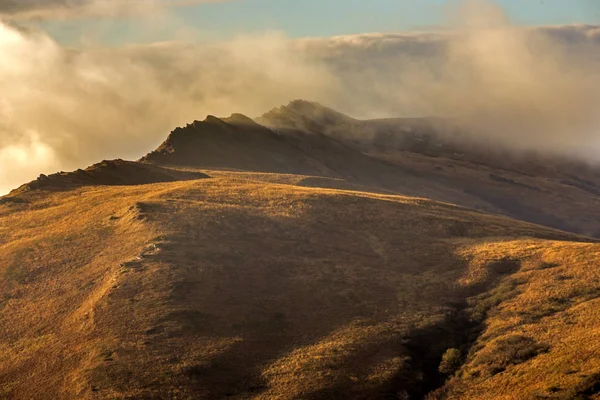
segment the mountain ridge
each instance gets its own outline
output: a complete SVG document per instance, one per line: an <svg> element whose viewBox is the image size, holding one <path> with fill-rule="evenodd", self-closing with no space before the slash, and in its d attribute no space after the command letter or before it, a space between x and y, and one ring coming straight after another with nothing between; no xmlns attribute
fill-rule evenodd
<svg viewBox="0 0 600 400"><path fill-rule="evenodd" d="M209 170L251 171L261 173L292 174L315 177L304 182L338 188L361 188L370 191L428 198L456 204L490 213L497 213L539 224L591 236L600 236L600 206L600 170L576 161L537 156L516 156L503 150L487 150L468 142L461 148L460 135L451 135L446 144L445 131L437 131L429 119L393 119L360 121L313 102L297 100L272 110L255 120L241 114L233 114L225 119L212 116L175 129L159 147L139 160L140 165L131 164L120 166L122 175L138 175L139 183L149 183L174 178L168 174L182 175ZM52 183L69 187L86 181L98 183L79 170L78 176L61 174L29 183L26 187L48 187ZM573 212L574 208L588 210L587 217ZM162 179L139 175L163 174ZM14 197L7 196L3 202L19 201ZM135 174L126 168L138 170Z"/></svg>
<svg viewBox="0 0 600 400"><path fill-rule="evenodd" d="M295 110L282 125L267 127L239 113L223 119L213 116L174 130L158 149L137 161L103 161L84 170L43 176L0 199L0 397L18 400L42 399L91 400L104 398L165 399L415 399L599 398L600 373L597 308L600 297L600 244L588 234L600 220L594 169L580 171L578 166L538 165L543 173L524 174L477 155L457 156L437 147L429 131L407 130L406 120L359 121L313 103L295 102L277 112ZM362 142L339 138L348 126L370 127ZM298 129L297 114L312 130ZM382 143L397 143L384 153L378 150ZM320 114L312 123L301 113Z"/></svg>

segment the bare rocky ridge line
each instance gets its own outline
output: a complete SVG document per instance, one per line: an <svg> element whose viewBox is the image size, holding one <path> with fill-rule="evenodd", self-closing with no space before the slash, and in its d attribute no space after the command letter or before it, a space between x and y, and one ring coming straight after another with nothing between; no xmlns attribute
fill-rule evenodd
<svg viewBox="0 0 600 400"><path fill-rule="evenodd" d="M591 236L599 236L600 210L600 171L577 161L529 154L519 155L466 140L457 127L451 127L447 121L429 118L409 118L359 121L315 103L298 100L267 113L255 121L239 113L223 119L212 116L174 130L159 148L140 159L138 163L119 160L102 162L84 170L43 176L0 199L5 205L22 201L18 194L23 191L40 189L61 190L87 185L140 184L202 178L200 170L231 170L293 174L342 180L342 184L324 179L313 179L311 184L338 187L361 188L371 191L429 198L460 205L490 213L496 213L559 229ZM586 209L588 215L584 219L572 209Z"/></svg>
<svg viewBox="0 0 600 400"><path fill-rule="evenodd" d="M104 160L85 169L81 169L71 172L61 172L49 175L40 175L35 181L25 184L11 192L8 196L17 196L22 193L34 190L71 190L82 186L105 185L136 185L154 183L206 178L207 176L199 172L191 172L179 171L118 159L116 160Z"/></svg>

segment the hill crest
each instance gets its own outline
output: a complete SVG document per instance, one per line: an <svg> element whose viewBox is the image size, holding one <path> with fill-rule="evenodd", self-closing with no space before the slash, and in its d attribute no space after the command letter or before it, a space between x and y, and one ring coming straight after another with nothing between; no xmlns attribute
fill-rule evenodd
<svg viewBox="0 0 600 400"><path fill-rule="evenodd" d="M36 190L64 191L84 186L101 185L140 185L152 183L165 182L206 178L205 174L198 172L179 171L120 159L114 160L104 160L85 169L81 169L71 172L60 172L48 175L41 174L36 180L25 184L13 191L8 195L16 195Z"/></svg>

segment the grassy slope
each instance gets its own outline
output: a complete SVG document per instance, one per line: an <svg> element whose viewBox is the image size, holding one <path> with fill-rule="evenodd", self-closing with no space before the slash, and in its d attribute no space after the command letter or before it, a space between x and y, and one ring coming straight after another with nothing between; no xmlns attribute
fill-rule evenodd
<svg viewBox="0 0 600 400"><path fill-rule="evenodd" d="M511 399L532 399L543 398L568 399L591 399L600 398L600 329L600 319L597 312L600 295L600 272L597 267L600 256L600 249L597 244L556 244L550 248L532 243L529 248L517 248L517 253L526 254L529 259L518 272L506 278L492 291L471 301L471 305L476 308L484 304L494 305L486 315L483 332L470 351L464 365L435 398L470 399L486 398L491 392L494 398ZM514 244L507 244L506 248L498 247L494 252L515 253ZM482 247L483 257L488 257L489 248ZM474 257L481 257L476 249Z"/></svg>
<svg viewBox="0 0 600 400"><path fill-rule="evenodd" d="M294 186L289 175L210 173L213 179L136 186L86 187L55 193L36 191L21 195L26 202L0 205L0 358L0 396L17 399L46 398L247 398L258 399L377 398L421 396L444 381L436 372L442 352L449 347L465 347L476 338L477 344L451 390L473 398L500 396L512 387L524 394L558 385L568 391L597 372L600 362L592 356L597 342L574 339L594 334L594 299L600 284L591 267L600 248L595 244L579 243L576 236L504 218L421 199ZM508 334L527 336L547 346L544 352L502 372L476 371L480 357L494 357L492 344ZM564 310L536 316L518 314L540 312L547 293L570 300L556 300ZM590 356L576 365L577 372L562 375L554 369L556 363L572 364L584 352ZM554 332L568 322L577 336L559 337ZM540 262L561 263L560 267L542 269ZM482 296L468 309L467 297ZM537 371L551 371L547 383ZM480 321L486 329L478 337Z"/></svg>

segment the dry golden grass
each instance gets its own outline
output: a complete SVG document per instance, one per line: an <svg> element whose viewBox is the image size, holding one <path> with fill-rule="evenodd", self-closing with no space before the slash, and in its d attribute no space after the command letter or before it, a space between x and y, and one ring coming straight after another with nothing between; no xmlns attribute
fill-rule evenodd
<svg viewBox="0 0 600 400"><path fill-rule="evenodd" d="M489 397L503 399L527 399L544 398L571 399L596 398L600 379L600 328L597 309L600 296L600 272L597 267L600 256L600 248L597 244L553 242L547 243L532 243L524 248L517 243L509 242L503 247L493 249L493 253L502 252L513 258L526 260L518 272L504 279L500 287L509 288L500 293L502 300L488 311L481 334L470 351L465 364L446 388L450 395L445 394L440 398L477 399ZM489 249L477 248L476 255L485 257ZM474 307L486 300L483 296L472 302ZM499 295L497 289L491 296Z"/></svg>
<svg viewBox="0 0 600 400"><path fill-rule="evenodd" d="M600 359L596 359L594 296L600 285L593 267L600 248L575 235L428 200L380 194L303 187L289 175L210 173L212 179L133 186L92 186L64 192L35 191L20 195L23 202L0 204L0 354L0 398L23 399L166 399L275 399L420 398L443 382L436 370L445 349L475 344L458 377L450 385L456 398L506 398L506 393L528 394L556 385L567 392L600 369ZM500 339L513 335L526 336L547 347L540 353L491 376L475 373L485 368L478 360L495 357ZM543 311L550 296L564 309ZM557 365L577 366L578 372L563 375ZM507 284L510 289L494 293ZM479 321L468 320L477 313Z"/></svg>

